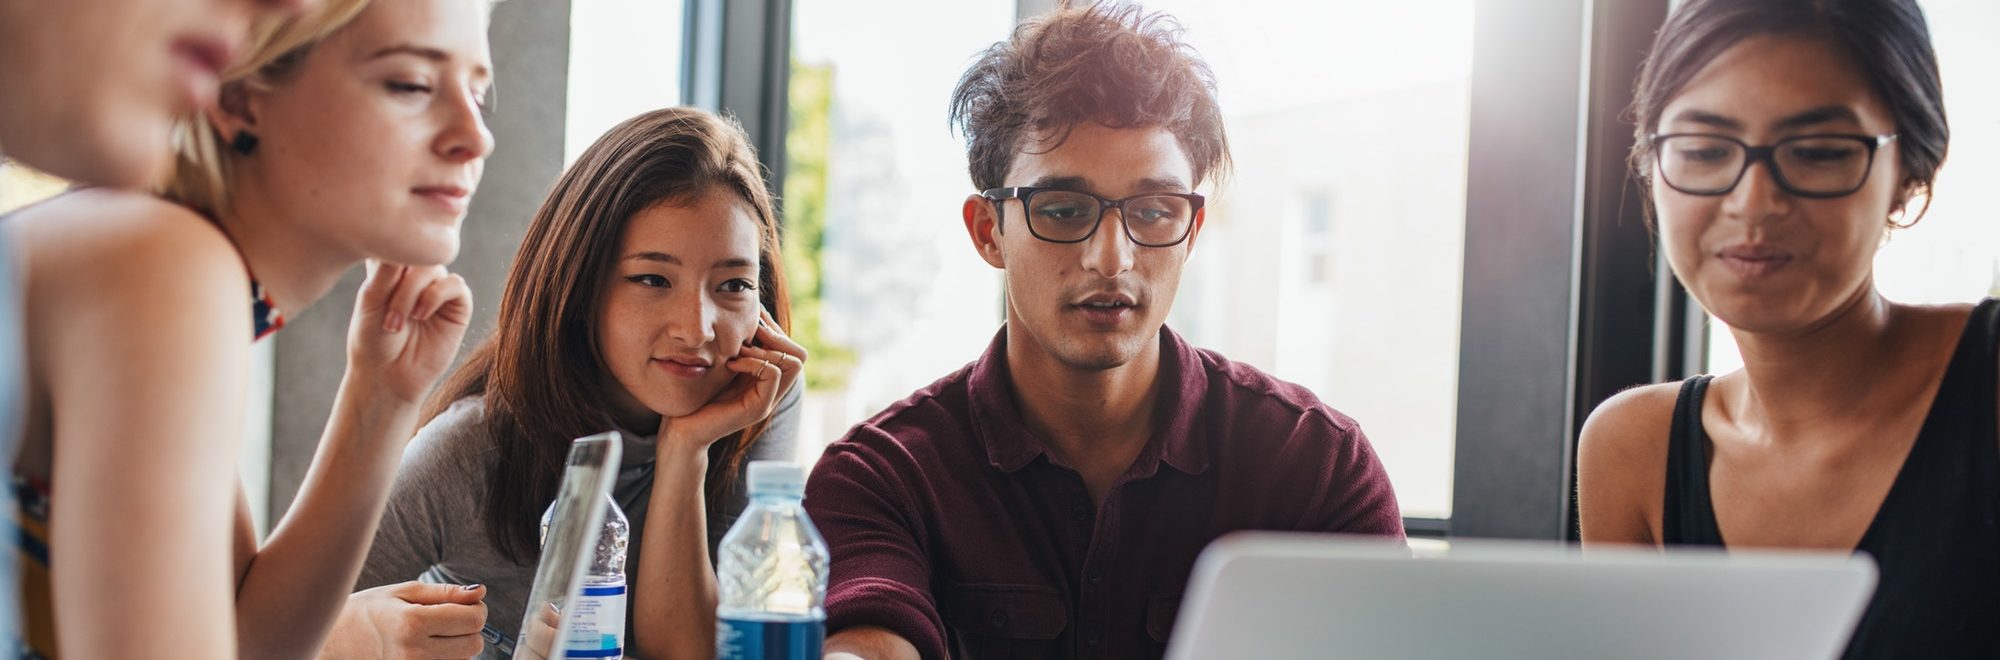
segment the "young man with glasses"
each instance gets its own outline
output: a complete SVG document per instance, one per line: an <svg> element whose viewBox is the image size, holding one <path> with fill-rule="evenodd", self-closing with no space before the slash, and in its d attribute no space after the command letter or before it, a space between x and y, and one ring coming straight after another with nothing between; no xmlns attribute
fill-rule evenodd
<svg viewBox="0 0 2000 660"><path fill-rule="evenodd" d="M809 480L806 507L828 540L833 559L827 604L830 658L1158 657L1163 653L1189 571L1202 547L1226 532L1249 529L1322 531L1403 537L1391 484L1357 424L1299 387L1193 346L1164 326L1184 266L1202 231L1204 198L1192 190L1228 166L1227 146L1210 75L1166 16L1102 5L1054 12L1023 24L1010 40L989 48L960 80L951 116L966 136L974 189L962 208L965 227L979 256L1005 273L1007 322L984 356L852 430L829 449Z"/></svg>

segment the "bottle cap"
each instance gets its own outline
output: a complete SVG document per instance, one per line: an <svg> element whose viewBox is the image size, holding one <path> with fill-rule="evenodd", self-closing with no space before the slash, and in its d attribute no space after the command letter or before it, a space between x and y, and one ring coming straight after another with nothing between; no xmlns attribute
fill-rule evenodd
<svg viewBox="0 0 2000 660"><path fill-rule="evenodd" d="M799 464L783 461L753 461L747 466L746 479L750 495L786 495L796 497L803 497L806 473Z"/></svg>

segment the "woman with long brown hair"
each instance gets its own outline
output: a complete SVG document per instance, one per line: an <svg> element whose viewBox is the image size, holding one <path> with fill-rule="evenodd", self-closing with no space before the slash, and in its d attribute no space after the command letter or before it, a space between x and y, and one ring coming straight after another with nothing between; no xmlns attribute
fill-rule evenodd
<svg viewBox="0 0 2000 660"><path fill-rule="evenodd" d="M555 496L570 439L613 427L629 436L613 497L631 519L629 653L644 657L712 657L716 587L709 556L731 520L745 505L739 470L746 457L790 458L797 424L791 419L805 351L784 335L790 318L773 204L747 139L736 125L699 110L671 107L628 120L599 139L559 180L527 231L505 286L495 332L444 385L430 406L430 421L413 440L363 574L329 651L423 648L439 640L485 632L489 655L498 652L521 619L537 557L539 517ZM429 616L398 593L436 585L395 584L421 577L428 583L484 584L489 624Z"/></svg>

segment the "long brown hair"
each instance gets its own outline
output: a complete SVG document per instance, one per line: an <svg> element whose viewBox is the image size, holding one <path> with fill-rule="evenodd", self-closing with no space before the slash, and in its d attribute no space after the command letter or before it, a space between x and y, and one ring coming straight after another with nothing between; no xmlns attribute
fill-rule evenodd
<svg viewBox="0 0 2000 660"><path fill-rule="evenodd" d="M495 330L446 381L428 405L425 418L433 418L459 398L484 394L486 431L498 443L498 455L483 512L492 542L511 560L523 563L538 555L538 523L559 484L570 439L616 426L602 390L609 381L595 334L602 292L627 224L635 214L658 205L688 203L717 188L736 194L754 209L760 228L759 268L762 305L785 331L790 331L789 297L782 271L778 219L753 149L738 124L694 108L670 108L641 114L608 131L562 175L532 221L507 278ZM712 515L726 498L754 439L770 424L768 418L713 446L704 492Z"/></svg>

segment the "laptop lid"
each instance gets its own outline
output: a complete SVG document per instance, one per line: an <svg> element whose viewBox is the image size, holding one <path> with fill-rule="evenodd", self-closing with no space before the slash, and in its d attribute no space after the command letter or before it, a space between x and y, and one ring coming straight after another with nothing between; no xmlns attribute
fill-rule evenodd
<svg viewBox="0 0 2000 660"><path fill-rule="evenodd" d="M1376 538L1257 532L1228 535L1209 546L1199 558L1166 655L1171 660L1229 657L1282 658L1556 658L1826 660L1839 655L1875 586L1876 567L1870 558L1844 553L1672 550L1641 548L1580 550L1555 544L1454 540L1440 556L1417 557L1400 544Z"/></svg>
<svg viewBox="0 0 2000 660"><path fill-rule="evenodd" d="M567 629L561 618L565 603L574 602L593 557L606 509L607 495L615 482L624 440L617 431L574 439L554 505L555 511L546 535L527 604L511 656L517 660L537 660L564 657L554 650L567 648Z"/></svg>

